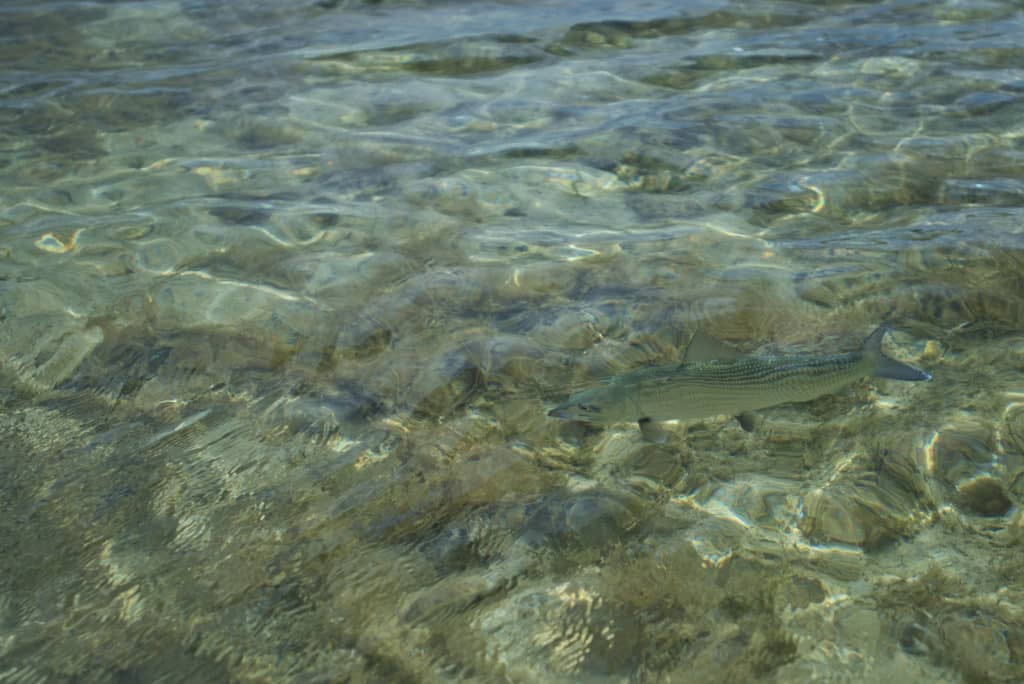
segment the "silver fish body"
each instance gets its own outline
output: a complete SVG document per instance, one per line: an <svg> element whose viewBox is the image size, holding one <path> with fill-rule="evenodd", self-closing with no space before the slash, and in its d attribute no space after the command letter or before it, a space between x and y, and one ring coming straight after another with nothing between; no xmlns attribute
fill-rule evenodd
<svg viewBox="0 0 1024 684"><path fill-rule="evenodd" d="M644 368L613 378L598 386L575 394L549 412L551 416L597 424L608 424L629 421L645 422L670 420L692 420L721 415L749 416L751 411L781 404L808 401L836 391L864 377L873 376L912 381L930 380L929 374L885 356L881 350L881 342L887 329L879 327L856 352L822 355L749 356L727 359L690 360L690 348L682 364Z"/></svg>

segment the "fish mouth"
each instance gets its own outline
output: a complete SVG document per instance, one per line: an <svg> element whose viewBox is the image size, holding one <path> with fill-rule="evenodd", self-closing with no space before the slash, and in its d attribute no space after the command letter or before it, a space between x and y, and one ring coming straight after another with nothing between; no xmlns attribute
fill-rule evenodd
<svg viewBox="0 0 1024 684"><path fill-rule="evenodd" d="M573 419L574 417L568 413L566 409L561 407L556 407L548 411L547 416L567 420Z"/></svg>

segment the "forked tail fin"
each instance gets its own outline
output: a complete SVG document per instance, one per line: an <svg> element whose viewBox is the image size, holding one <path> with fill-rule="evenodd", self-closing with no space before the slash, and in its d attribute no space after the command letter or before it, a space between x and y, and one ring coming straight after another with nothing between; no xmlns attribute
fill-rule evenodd
<svg viewBox="0 0 1024 684"><path fill-rule="evenodd" d="M889 328L880 325L862 344L860 351L874 363L873 374L876 377L907 381L927 381L933 379L930 374L886 356L882 350L882 341Z"/></svg>

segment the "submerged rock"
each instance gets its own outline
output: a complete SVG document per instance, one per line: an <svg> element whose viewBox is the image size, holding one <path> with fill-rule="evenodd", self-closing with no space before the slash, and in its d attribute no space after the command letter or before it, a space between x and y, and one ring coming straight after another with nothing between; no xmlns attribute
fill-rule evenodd
<svg viewBox="0 0 1024 684"><path fill-rule="evenodd" d="M683 477L684 471L680 455L677 449L657 444L644 444L639 448L630 452L616 468L632 485L655 490L661 488L671 488Z"/></svg>
<svg viewBox="0 0 1024 684"><path fill-rule="evenodd" d="M547 347L570 351L579 351L589 348L603 337L611 327L611 321L603 311L592 307L549 312L541 318L530 332L530 337L538 343Z"/></svg>
<svg viewBox="0 0 1024 684"><path fill-rule="evenodd" d="M624 506L613 499L606 497L583 495L573 502L566 512L565 517L566 528L575 540L586 546L593 546L614 542L637 523L636 517Z"/></svg>
<svg viewBox="0 0 1024 684"><path fill-rule="evenodd" d="M949 484L955 484L963 480L987 473L991 467L993 450L990 431L986 426L970 421L958 420L945 426L933 436L927 448L928 467L932 474Z"/></svg>
<svg viewBox="0 0 1024 684"><path fill-rule="evenodd" d="M836 463L825 485L814 489L805 496L803 502L804 515L799 524L800 530L813 541L839 543L871 549L892 542L922 525L928 517L927 509L934 504L927 497L928 488L922 473L909 456L884 451L871 458L863 456L846 458Z"/></svg>
<svg viewBox="0 0 1024 684"><path fill-rule="evenodd" d="M449 415L466 404L482 389L485 378L484 372L463 349L449 353L431 363L419 373L409 390L408 405L416 414L426 417L441 417Z"/></svg>
<svg viewBox="0 0 1024 684"><path fill-rule="evenodd" d="M958 485L955 500L957 506L968 512L989 517L996 517L1004 515L1009 511L1013 504L1002 482L992 476L981 476L962 482Z"/></svg>
<svg viewBox="0 0 1024 684"><path fill-rule="evenodd" d="M598 491L590 491L574 496L563 492L549 496L528 510L524 528L524 539L534 545L570 543L583 548L608 546L623 541L628 532L639 523L639 515L629 504L609 494Z"/></svg>
<svg viewBox="0 0 1024 684"><path fill-rule="evenodd" d="M393 336L393 331L389 326L372 316L364 315L345 320L339 332L334 346L331 352L338 355L339 359L364 360L369 359L378 355L385 351L391 343ZM325 363L333 365L335 359L325 359Z"/></svg>
<svg viewBox="0 0 1024 684"><path fill-rule="evenodd" d="M530 587L518 591L482 614L477 623L488 642L501 644L498 655L506 672L513 680L534 681L584 677L590 674L626 673L635 666L642 633L636 616L607 601L593 587L581 582L571 581Z"/></svg>

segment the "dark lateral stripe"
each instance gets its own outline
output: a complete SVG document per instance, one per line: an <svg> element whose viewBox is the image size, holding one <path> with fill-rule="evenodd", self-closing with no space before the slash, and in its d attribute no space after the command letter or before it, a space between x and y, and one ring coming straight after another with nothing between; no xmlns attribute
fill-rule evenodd
<svg viewBox="0 0 1024 684"><path fill-rule="evenodd" d="M780 387L809 386L841 378L848 375L861 375L857 367L863 358L858 353L796 360L780 359L778 363L765 359L749 359L727 364L697 364L673 374L642 379L637 387L654 389L677 385L706 389L714 389L726 386L732 387L769 388L774 385Z"/></svg>
<svg viewBox="0 0 1024 684"><path fill-rule="evenodd" d="M772 371L756 373L732 373L728 374L720 373L680 376L678 380L692 382L696 384L721 383L756 384L767 384L798 381L810 381L838 375L844 375L854 370L854 365L843 367L837 367L826 369L796 369L784 371Z"/></svg>

